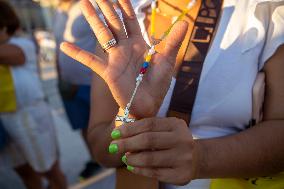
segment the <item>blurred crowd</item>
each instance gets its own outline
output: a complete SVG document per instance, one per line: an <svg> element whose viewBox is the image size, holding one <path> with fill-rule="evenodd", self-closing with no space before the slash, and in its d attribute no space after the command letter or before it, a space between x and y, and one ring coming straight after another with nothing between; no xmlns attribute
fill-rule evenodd
<svg viewBox="0 0 284 189"><path fill-rule="evenodd" d="M58 145L55 124L52 115L52 109L48 100L48 95L42 86L45 81L56 77L57 84L66 114L73 130L80 130L87 147L88 145L86 135L88 124L90 108L90 95L91 71L65 55L59 50L59 46L62 41L71 42L88 51L95 51L96 39L78 7L78 0L60 0L55 7L42 6L41 2L35 2L31 0L0 0L0 166L4 165L14 169L28 189L39 189L44 188L42 181L45 178L48 182L48 189L67 188L65 176L60 167ZM78 175L78 180L86 180L99 172L100 167L94 160L90 159L83 170Z"/></svg>

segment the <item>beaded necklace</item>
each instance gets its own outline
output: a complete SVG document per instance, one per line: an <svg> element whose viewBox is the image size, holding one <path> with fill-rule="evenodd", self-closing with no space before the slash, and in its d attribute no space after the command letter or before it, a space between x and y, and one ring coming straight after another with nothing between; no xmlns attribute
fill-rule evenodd
<svg viewBox="0 0 284 189"><path fill-rule="evenodd" d="M129 118L130 108L139 87L142 82L144 76L151 63L152 55L155 54L155 46L157 45L166 38L169 34L174 25L178 22L181 21L195 4L197 0L191 0L188 4L187 6L182 12L173 22L169 28L164 32L160 38L156 39L155 38L155 29L156 29L155 25L157 10L157 0L152 0L151 5L151 19L150 34L152 39L152 43L150 48L146 56L145 55L145 60L141 67L140 72L137 78L136 79L136 85L131 97L131 98L124 111L124 115L122 116L117 115L115 120L120 122L127 123L134 122L135 120L136 119Z"/></svg>

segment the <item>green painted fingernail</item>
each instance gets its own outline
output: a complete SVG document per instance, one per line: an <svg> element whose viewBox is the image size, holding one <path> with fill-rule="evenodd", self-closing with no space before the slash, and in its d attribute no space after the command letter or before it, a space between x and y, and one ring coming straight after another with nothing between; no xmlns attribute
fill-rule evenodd
<svg viewBox="0 0 284 189"><path fill-rule="evenodd" d="M118 145L116 144L110 144L109 149L109 153L112 154L116 154L118 151Z"/></svg>
<svg viewBox="0 0 284 189"><path fill-rule="evenodd" d="M133 166L129 166L128 164L127 169L129 171L133 171L134 169L134 167Z"/></svg>
<svg viewBox="0 0 284 189"><path fill-rule="evenodd" d="M127 159L125 154L124 157L123 155L121 159L123 163L127 164Z"/></svg>
<svg viewBox="0 0 284 189"><path fill-rule="evenodd" d="M119 130L113 130L111 134L112 139L115 139L113 140L118 139L121 137L121 134Z"/></svg>

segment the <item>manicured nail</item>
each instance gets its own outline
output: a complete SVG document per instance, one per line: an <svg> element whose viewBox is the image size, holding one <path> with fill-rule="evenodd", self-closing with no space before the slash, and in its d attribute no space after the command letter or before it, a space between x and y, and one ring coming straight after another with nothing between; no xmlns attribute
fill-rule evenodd
<svg viewBox="0 0 284 189"><path fill-rule="evenodd" d="M129 166L128 164L127 169L127 170L132 172L134 169L134 167L133 166Z"/></svg>
<svg viewBox="0 0 284 189"><path fill-rule="evenodd" d="M127 159L125 154L124 157L123 155L121 159L123 163L127 164Z"/></svg>
<svg viewBox="0 0 284 189"><path fill-rule="evenodd" d="M112 139L114 139L115 140L120 138L121 136L121 134L119 130L113 130L111 134Z"/></svg>
<svg viewBox="0 0 284 189"><path fill-rule="evenodd" d="M118 151L118 145L116 144L110 144L109 149L109 153L112 154L116 154Z"/></svg>

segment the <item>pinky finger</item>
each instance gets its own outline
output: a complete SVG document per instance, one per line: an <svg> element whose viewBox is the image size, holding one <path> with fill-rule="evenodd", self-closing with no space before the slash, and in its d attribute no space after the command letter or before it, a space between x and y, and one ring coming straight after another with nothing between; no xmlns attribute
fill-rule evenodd
<svg viewBox="0 0 284 189"><path fill-rule="evenodd" d="M139 175L156 179L160 181L168 183L172 183L174 178L176 178L175 175L174 169L170 168L143 168L135 167L135 168L130 166L130 168L128 165L127 169L135 174Z"/></svg>
<svg viewBox="0 0 284 189"><path fill-rule="evenodd" d="M106 67L106 66L103 62L99 57L76 46L72 44L67 42L63 42L60 46L61 51L62 51L67 55L76 60L84 65L88 67L99 75L102 76Z"/></svg>

